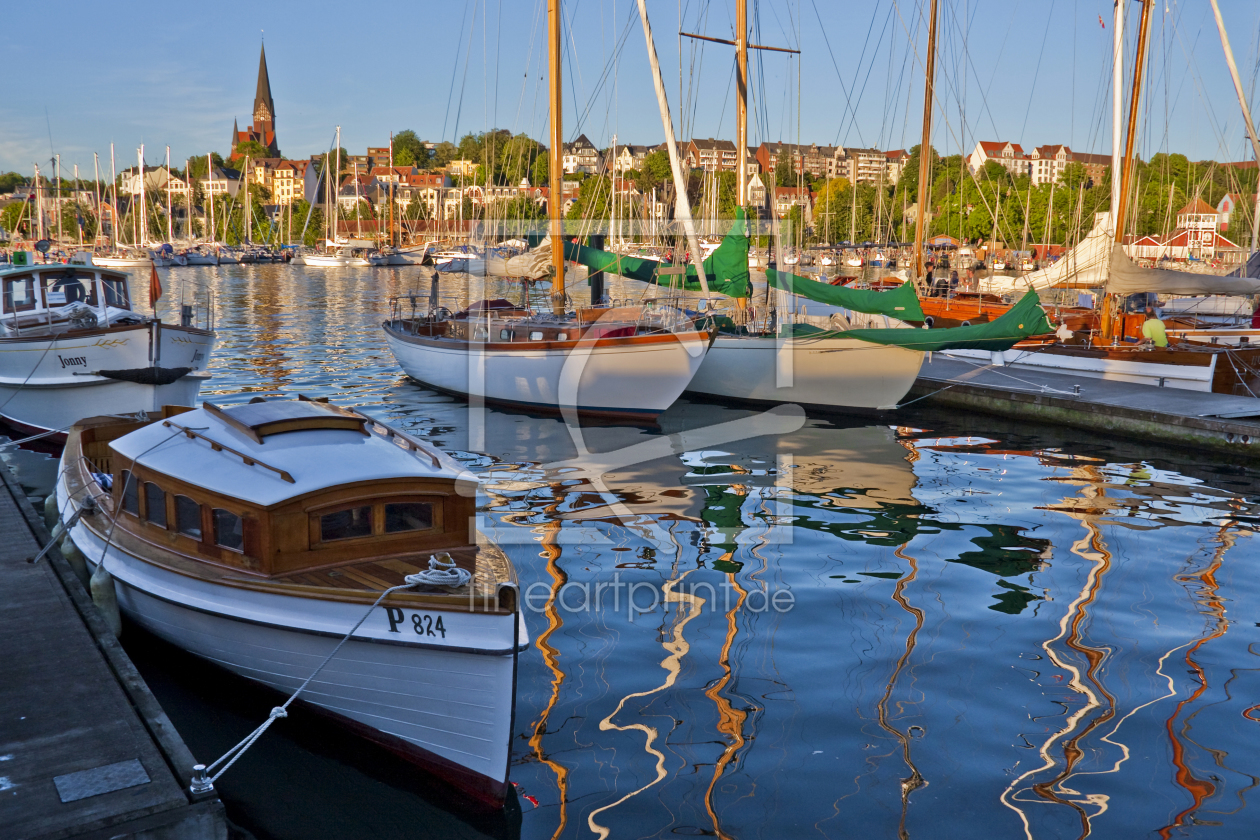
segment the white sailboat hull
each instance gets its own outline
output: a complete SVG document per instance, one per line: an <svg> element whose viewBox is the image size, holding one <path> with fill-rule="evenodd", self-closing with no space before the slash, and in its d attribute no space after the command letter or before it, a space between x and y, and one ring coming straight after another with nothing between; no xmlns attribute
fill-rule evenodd
<svg viewBox="0 0 1260 840"><path fill-rule="evenodd" d="M589 348L534 349L519 345L503 351L492 345L417 338L386 328L386 339L407 376L437 389L531 409L554 411L571 408L583 413L651 418L665 410L678 398L699 369L705 353L705 341L701 334L642 336L622 342L602 340Z"/></svg>
<svg viewBox="0 0 1260 840"><path fill-rule="evenodd" d="M163 325L142 324L129 328L114 328L82 334L0 339L0 418L21 429L36 431L63 430L83 417L95 414L126 414L160 409L164 404L193 405L206 375L191 373L167 385L143 384L96 375L96 371L132 371L150 368L155 364L152 346L155 338L160 351L155 362L163 368L187 367L199 372L207 367L216 338L203 331Z"/></svg>
<svg viewBox="0 0 1260 840"><path fill-rule="evenodd" d="M306 254L302 258L305 265L316 267L366 267L371 265L366 257L353 257L336 255Z"/></svg>
<svg viewBox="0 0 1260 840"><path fill-rule="evenodd" d="M954 350L942 351L946 357L974 360L982 364L998 363L1013 369L1071 374L1088 378L1151 385L1203 392L1212 392L1216 366L1220 360L1219 356L1211 356L1206 364L1198 365L1161 363L1141 360L1141 353L1134 353L1134 359L1091 358L1084 356L1030 352L1026 349L1014 348L999 354L975 350Z"/></svg>
<svg viewBox="0 0 1260 840"><path fill-rule="evenodd" d="M713 343L687 391L701 395L758 402L791 403L837 409L894 409L915 382L922 364L923 352L892 346L879 345L851 338L789 339L720 335Z"/></svg>
<svg viewBox="0 0 1260 840"><path fill-rule="evenodd" d="M152 264L152 260L147 257L119 257L93 256L92 261L94 265L105 267L114 267L119 268L147 266Z"/></svg>
<svg viewBox="0 0 1260 840"><path fill-rule="evenodd" d="M446 637L420 640L411 632L414 609L402 607L403 619L392 624L386 608L380 606L302 694L301 701L336 718L364 736L437 772L466 792L490 803L502 801L507 781L516 675L516 653L528 642L522 615L441 611ZM94 570L102 558L115 581L120 609L133 621L160 638L239 675L288 695L309 677L368 608L363 604L295 597L225 586L175 573L127 553L81 523L72 528L71 537ZM58 501L68 516L69 495L63 481L58 488Z"/></svg>

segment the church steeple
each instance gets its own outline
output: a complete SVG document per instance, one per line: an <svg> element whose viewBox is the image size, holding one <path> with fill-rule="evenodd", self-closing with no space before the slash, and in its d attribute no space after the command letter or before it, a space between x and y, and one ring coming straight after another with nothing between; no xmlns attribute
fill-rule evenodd
<svg viewBox="0 0 1260 840"><path fill-rule="evenodd" d="M265 52L265 46L263 46L260 55L256 94L253 112L253 129L265 137L274 137L275 127L275 114L274 103L271 96Z"/></svg>

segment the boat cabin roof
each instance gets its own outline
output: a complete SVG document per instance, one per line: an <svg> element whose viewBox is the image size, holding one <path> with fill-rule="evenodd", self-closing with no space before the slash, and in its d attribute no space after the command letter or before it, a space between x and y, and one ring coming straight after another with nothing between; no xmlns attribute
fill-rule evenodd
<svg viewBox="0 0 1260 840"><path fill-rule="evenodd" d="M314 401L277 400L223 408L211 404L145 426L111 442L111 449L126 460L137 461L142 467L221 494L266 507L316 491L358 482L403 479L436 479L476 483L476 478L448 455L417 440L352 411Z"/></svg>

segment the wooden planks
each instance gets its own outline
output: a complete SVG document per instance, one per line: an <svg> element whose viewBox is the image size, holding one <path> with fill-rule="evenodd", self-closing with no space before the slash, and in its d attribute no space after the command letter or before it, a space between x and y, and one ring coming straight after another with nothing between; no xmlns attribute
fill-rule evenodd
<svg viewBox="0 0 1260 840"><path fill-rule="evenodd" d="M127 834L141 824L170 826L178 835L193 838L225 838L227 829L218 800L192 804L170 762L189 763L190 755L112 637L102 638L103 621L86 621L79 608L95 609L81 599L78 607L66 584L79 586L60 555L33 566L27 561L39 548L28 518L33 515L5 467L0 466L0 592L0 735L0 833L7 838L64 838L109 828L109 834Z"/></svg>

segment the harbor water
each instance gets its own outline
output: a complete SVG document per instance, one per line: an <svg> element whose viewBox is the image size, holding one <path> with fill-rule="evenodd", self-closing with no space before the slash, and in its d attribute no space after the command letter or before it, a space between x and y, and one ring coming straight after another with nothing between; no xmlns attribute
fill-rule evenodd
<svg viewBox="0 0 1260 840"><path fill-rule="evenodd" d="M217 784L232 821L261 840L506 836L568 838L713 836L726 838L1243 837L1260 833L1254 790L1260 782L1260 584L1257 577L1260 471L1195 453L917 407L884 417L813 416L682 399L652 427L567 425L560 419L482 408L403 378L379 329L393 295L429 293L429 268L331 269L262 265L164 270L159 313L173 321L180 305L213 291L220 339L202 398L227 404L273 394L321 396L356 407L449 450L486 479L480 526L502 544L518 569L531 645L520 659L511 773L516 803L505 815L470 815L405 764L304 713L278 723ZM264 720L276 697L128 626L123 642L195 756L211 761ZM33 497L49 493L57 472L55 455L26 449L0 453ZM440 294L447 305L469 301L469 277L444 274ZM502 282L472 296L520 298L520 286ZM614 284L614 298L640 294Z"/></svg>

